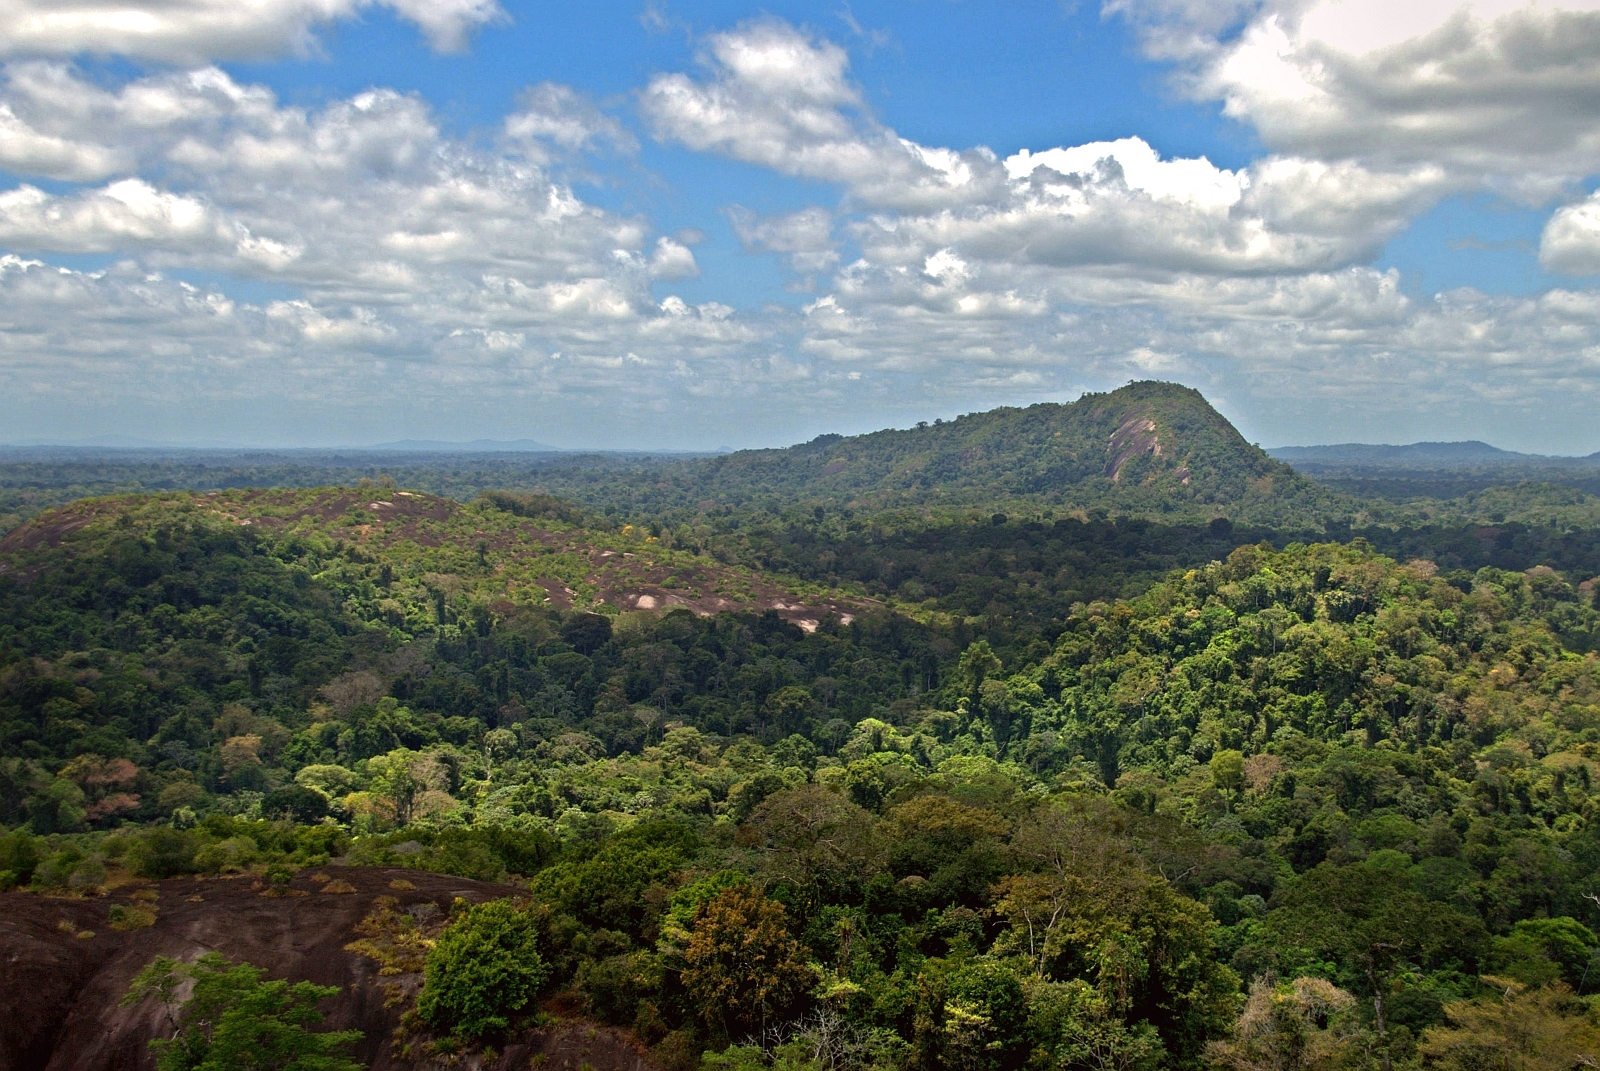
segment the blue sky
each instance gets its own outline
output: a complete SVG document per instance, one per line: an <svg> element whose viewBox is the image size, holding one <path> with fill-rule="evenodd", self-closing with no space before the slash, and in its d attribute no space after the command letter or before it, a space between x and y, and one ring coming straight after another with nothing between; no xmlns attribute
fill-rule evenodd
<svg viewBox="0 0 1600 1071"><path fill-rule="evenodd" d="M1134 378L1172 378L1200 388L1252 439L1268 444L1470 438L1555 454L1599 450L1600 321L1600 17L1589 3L1431 2L1396 10L1371 0L1160 0L992 5L934 0L819 5L718 3L538 5L488 0L196 0L179 11L153 0L5 0L0 31L0 363L10 384L0 404L10 441L115 436L278 445L356 444L404 438L532 438L572 447L769 445L1107 389ZM1508 41L1544 42L1513 57Z"/></svg>

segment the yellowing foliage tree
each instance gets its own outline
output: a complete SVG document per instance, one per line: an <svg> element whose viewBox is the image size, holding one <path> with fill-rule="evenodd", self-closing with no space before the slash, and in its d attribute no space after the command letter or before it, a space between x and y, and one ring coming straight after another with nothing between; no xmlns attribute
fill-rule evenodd
<svg viewBox="0 0 1600 1071"><path fill-rule="evenodd" d="M1501 979L1485 979L1505 986L1500 996L1486 1000L1453 1002L1444 1006L1449 1025L1428 1029L1419 1048L1427 1066L1444 1071L1555 1071L1600 1065L1600 1033L1592 1006L1560 981L1535 990Z"/></svg>
<svg viewBox="0 0 1600 1071"><path fill-rule="evenodd" d="M700 905L695 914L683 978L685 987L710 1029L729 1037L760 1028L794 1010L813 981L807 950L790 934L784 907L750 887L734 886Z"/></svg>

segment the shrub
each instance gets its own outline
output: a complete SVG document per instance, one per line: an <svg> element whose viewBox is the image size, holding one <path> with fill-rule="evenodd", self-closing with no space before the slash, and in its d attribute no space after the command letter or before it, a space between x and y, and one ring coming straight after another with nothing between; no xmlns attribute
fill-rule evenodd
<svg viewBox="0 0 1600 1071"><path fill-rule="evenodd" d="M155 828L147 831L132 844L127 853L128 865L137 876L152 879L162 879L195 871L196 838L189 833L172 829Z"/></svg>
<svg viewBox="0 0 1600 1071"><path fill-rule="evenodd" d="M296 823L309 825L318 822L328 814L328 802L322 793L298 784L290 784L268 793L263 799L261 806L263 815L270 818L282 818Z"/></svg>
<svg viewBox="0 0 1600 1071"><path fill-rule="evenodd" d="M590 1012L603 1021L624 1026L632 1025L639 1016L642 1001L661 990L664 975L657 956L649 952L635 951L598 960L586 960L580 965L575 986L583 993Z"/></svg>
<svg viewBox="0 0 1600 1071"><path fill-rule="evenodd" d="M197 869L204 872L242 872L261 859L261 851L256 841L247 836L235 836L225 840L207 845L195 854L194 863Z"/></svg>
<svg viewBox="0 0 1600 1071"><path fill-rule="evenodd" d="M305 1028L323 1020L316 1005L338 992L337 987L321 987L308 982L262 981L263 970L248 964L232 964L217 953L208 953L189 965L159 956L136 979L123 1001L125 1007L153 995L170 1008L178 1004L176 1037L151 1041L159 1071L236 1071L275 1068L303 1071L361 1071L361 1065L343 1055L346 1047L363 1036L359 1031L313 1033ZM186 999L180 1001L177 995L190 980L194 983Z"/></svg>
<svg viewBox="0 0 1600 1071"><path fill-rule="evenodd" d="M757 1046L731 1046L721 1053L708 1051L703 1054L701 1065L702 1071L822 1071L823 1063L816 1059L811 1046L806 1041L797 1039L776 1048L770 1057Z"/></svg>
<svg viewBox="0 0 1600 1071"><path fill-rule="evenodd" d="M558 845L554 838L542 832L510 830L496 827L436 830L409 827L380 836L360 838L351 848L351 860L363 865L399 866L486 881L501 881L507 873L530 875L541 869L557 853ZM410 850L402 852L395 849L409 844Z"/></svg>
<svg viewBox="0 0 1600 1071"><path fill-rule="evenodd" d="M41 857L38 844L26 831L20 829L0 839L0 891L28 884L32 879Z"/></svg>
<svg viewBox="0 0 1600 1071"><path fill-rule="evenodd" d="M548 967L539 952L538 917L524 906L503 899L475 906L457 900L457 915L439 936L428 957L417 1007L421 1017L432 1027L472 1041L490 1030L504 1030L509 1024L510 1016L524 1007L548 977Z"/></svg>
<svg viewBox="0 0 1600 1071"><path fill-rule="evenodd" d="M86 860L83 852L74 846L68 845L42 861L35 869L33 879L35 885L50 888L66 888L75 869Z"/></svg>
<svg viewBox="0 0 1600 1071"><path fill-rule="evenodd" d="M142 904L131 904L129 905L112 905L109 910L109 921L112 928L121 931L125 931L152 927L156 920L156 913L150 908Z"/></svg>

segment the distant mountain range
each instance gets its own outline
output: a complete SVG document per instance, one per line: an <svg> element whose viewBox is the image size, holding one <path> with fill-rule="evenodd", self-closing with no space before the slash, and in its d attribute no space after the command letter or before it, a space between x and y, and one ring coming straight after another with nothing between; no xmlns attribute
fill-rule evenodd
<svg viewBox="0 0 1600 1071"><path fill-rule="evenodd" d="M1454 442L1422 442L1405 445L1366 444L1353 443L1317 446L1269 448L1266 452L1272 457L1307 471L1332 468L1349 469L1377 468L1427 470L1473 468L1492 466L1555 467L1579 467L1600 466L1600 452L1582 457L1537 455L1504 450L1480 441L1471 440Z"/></svg>

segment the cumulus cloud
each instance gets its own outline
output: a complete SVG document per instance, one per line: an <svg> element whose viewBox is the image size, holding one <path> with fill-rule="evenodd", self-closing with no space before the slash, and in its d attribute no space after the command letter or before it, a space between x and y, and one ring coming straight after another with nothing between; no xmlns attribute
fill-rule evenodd
<svg viewBox="0 0 1600 1071"><path fill-rule="evenodd" d="M860 95L848 79L848 57L839 47L769 18L713 37L705 61L710 77L698 82L681 73L656 77L645 92L643 104L658 137L844 187L846 205L875 213L852 231L874 264L916 265L939 248L959 248L968 259L998 265L1103 266L1120 270L1240 273L1329 270L1373 254L1412 217L1455 187L1443 169L1424 164L1379 171L1356 162L1273 156L1240 171L1220 169L1204 158L1166 159L1140 137L1019 153L1002 162L982 146L961 152L909 142L864 114ZM745 248L787 253L802 276L829 269L835 264L832 240L819 236L820 208L761 223L736 208L729 215Z"/></svg>
<svg viewBox="0 0 1600 1071"><path fill-rule="evenodd" d="M531 150L537 160L589 150L603 146L625 153L637 152L637 140L613 117L605 113L590 99L567 86L546 82L529 88L521 94L518 109L504 120L504 132L508 139Z"/></svg>
<svg viewBox="0 0 1600 1071"><path fill-rule="evenodd" d="M895 249L909 241L912 260L937 247L953 246L986 261L1066 267L1091 264L1135 271L1197 271L1223 274L1326 270L1370 255L1447 186L1440 175L1426 168L1402 175L1376 175L1356 165L1331 166L1295 158L1270 158L1237 172L1217 168L1205 159L1163 159L1139 137L1017 155L1004 162L1011 180L991 201L957 210L875 221L858 232L863 244L887 259L904 259Z"/></svg>
<svg viewBox="0 0 1600 1071"><path fill-rule="evenodd" d="M126 179L102 188L66 197L54 196L27 184L0 194L0 240L14 248L26 250L44 248L61 252L117 252L141 246L194 250L230 243L231 229L207 204L195 198L160 191L139 179Z"/></svg>
<svg viewBox="0 0 1600 1071"><path fill-rule="evenodd" d="M17 116L10 106L0 104L0 167L14 172L68 181L90 181L108 176L125 163L115 152L101 146L76 142L36 130Z"/></svg>
<svg viewBox="0 0 1600 1071"><path fill-rule="evenodd" d="M10 194L7 233L33 251L67 252L115 242L117 234L154 248L185 249L206 265L250 275L269 268L284 280L338 289L348 301L388 300L426 288L424 277L441 269L512 272L522 279L643 276L647 225L591 207L533 162L471 149L442 136L428 106L417 97L388 90L368 91L316 110L281 106L269 91L237 83L215 67L136 80L113 91L89 83L62 65L34 63L12 72L7 94L14 114L49 136L90 144L149 176L70 196L50 198L27 186Z"/></svg>
<svg viewBox="0 0 1600 1071"><path fill-rule="evenodd" d="M1581 290L1514 299L1464 291L1425 299L1404 293L1397 273L1364 266L1415 217L1448 194L1484 185L1542 197L1582 174L1590 147L1581 108L1564 106L1557 130L1506 140L1482 117L1541 107L1559 83L1586 99L1588 15L1540 6L1419 16L1408 7L1364 39L1327 20L1324 3L1161 4L1131 0L1117 8L1140 24L1148 48L1180 63L1190 92L1215 98L1262 131L1270 153L1239 168L1168 155L1139 137L996 154L917 145L873 117L838 45L769 18L707 38L700 69L652 78L638 102L655 137L838 188L830 204L764 216L734 204L725 215L746 252L779 256L810 296L803 307L739 312L714 300L694 304L662 285L699 276L692 233L659 234L645 218L586 202L569 183L586 154L637 150L624 125L589 98L554 83L529 88L492 138L451 138L420 96L378 88L311 108L291 105L212 66L106 83L54 58L13 60L0 83L0 163L23 180L0 195L0 360L18 389L0 407L46 396L80 401L179 383L197 400L271 391L278 398L395 405L473 397L568 400L552 409L590 429L594 413L679 414L713 399L744 399L740 412L875 411L913 399L943 408L1064 394L1141 375L1173 376L1238 397L1281 395L1272 412L1306 418L1358 403L1376 414L1406 408L1588 400L1600 361L1600 307ZM1561 208L1546 227L1540 258L1551 271L1600 273L1600 200ZM173 278L183 268L269 281L293 295L257 305ZM359 9L354 0L282 6L310 28ZM63 252L122 256L104 272L65 270L41 262ZM405 6L423 26L425 9L469 28L487 6ZM1506 99L1468 100L1473 62ZM1573 45L1565 67L1551 57L1555 31ZM1413 122L1422 131L1411 145L1395 133Z"/></svg>
<svg viewBox="0 0 1600 1071"><path fill-rule="evenodd" d="M179 64L196 64L214 60L264 58L288 52L306 53L315 49L314 28L339 19L357 16L363 8L385 7L419 27L437 50L448 51L463 49L472 30L504 16L495 0L250 0L53 0L0 0L0 56L118 55Z"/></svg>
<svg viewBox="0 0 1600 1071"><path fill-rule="evenodd" d="M965 153L923 147L900 138L865 114L860 93L847 78L848 56L838 45L814 38L781 21L766 18L711 37L704 63L710 78L699 82L680 72L654 77L641 96L642 109L658 137L679 142L694 150L716 152L792 175L841 183L865 203L889 207L930 207L970 198L1001 175L992 154L982 150Z"/></svg>
<svg viewBox="0 0 1600 1071"><path fill-rule="evenodd" d="M1106 7L1129 17L1142 30L1148 52L1183 64L1182 85L1197 98L1222 100L1227 115L1252 125L1275 150L1326 159L1357 158L1382 167L1442 166L1464 179L1538 201L1600 166L1600 7L1593 1L1453 0L1396 4L1375 0L1283 0L1225 5L1192 4L1186 0L1115 0Z"/></svg>
<svg viewBox="0 0 1600 1071"><path fill-rule="evenodd" d="M671 281L697 277L699 273L699 268L692 251L685 245L671 237L661 236L657 242L649 263L650 278Z"/></svg>
<svg viewBox="0 0 1600 1071"><path fill-rule="evenodd" d="M1549 270L1570 274L1600 274L1600 193L1582 202L1561 208L1552 217L1542 232L1539 253L1540 263Z"/></svg>
<svg viewBox="0 0 1600 1071"><path fill-rule="evenodd" d="M813 281L817 273L829 271L838 264L840 257L834 235L834 215L828 209L813 207L791 213L762 217L742 206L734 205L727 210L728 219L746 252L772 252L784 255L793 271Z"/></svg>
<svg viewBox="0 0 1600 1071"><path fill-rule="evenodd" d="M798 273L832 274L795 326L798 352L849 375L920 377L949 391L1046 391L1066 384L1154 374L1286 388L1286 375L1306 384L1306 397L1358 397L1379 413L1407 388L1443 405L1451 390L1478 398L1530 399L1595 367L1597 334L1571 313L1576 300L1500 299L1465 291L1422 302L1403 293L1398 273L1364 266L1416 217L1453 193L1491 185L1533 196L1583 173L1583 108L1568 107L1569 133L1519 145L1479 121L1497 107L1488 90L1472 105L1469 68L1491 52L1514 67L1517 55L1547 69L1538 77L1502 70L1489 79L1524 110L1494 122L1532 124L1554 63L1538 30L1584 27L1551 10L1400 13L1354 36L1305 3L1283 8L1245 1L1232 6L1163 4L1161 24L1142 22L1148 47L1184 64L1192 92L1223 97L1233 113L1261 127L1274 151L1238 169L1163 154L1140 137L1024 150L1002 161L981 148L960 151L923 147L899 136L868 115L841 49L772 20L745 25L711 39L701 73L658 76L644 95L645 112L659 138L840 186L841 204L763 218L734 205L727 215L745 250L785 255ZM1588 264L1587 204L1559 213L1546 236L1546 264ZM1433 56L1455 57L1435 71L1442 84L1398 103L1383 96L1406 77L1426 81ZM1551 167L1533 176L1512 166L1529 150ZM1582 80L1589 58L1575 54L1560 78ZM838 261L841 234L861 250L851 264ZM1266 69L1262 41L1274 32L1276 68ZM1401 133L1414 121L1429 129L1409 143ZM1123 13L1144 19L1154 6L1126 4Z"/></svg>
<svg viewBox="0 0 1600 1071"><path fill-rule="evenodd" d="M278 397L302 390L330 399L382 369L415 369L399 398L446 397L466 384L541 392L604 391L606 379L647 405L652 377L670 377L665 365L724 361L769 334L720 306L657 300L651 285L697 275L690 235L658 236L644 220L587 204L514 139L538 141L564 152L618 137L621 129L578 96L547 85L529 92L501 144L489 147L448 138L422 99L380 88L311 109L285 105L262 87L239 83L217 68L159 74L105 88L59 62L32 61L10 67L0 101L35 134L94 149L138 175L58 193L30 181L0 193L0 250L8 250L0 298L7 315L0 356L8 371L89 399L128 389L137 376L186 376L186 397L221 397L270 375ZM292 286L297 296L256 307L170 278L171 271L196 268ZM36 259L64 253L111 253L126 258L104 272L58 271ZM304 379L293 389L280 381L290 374Z"/></svg>

